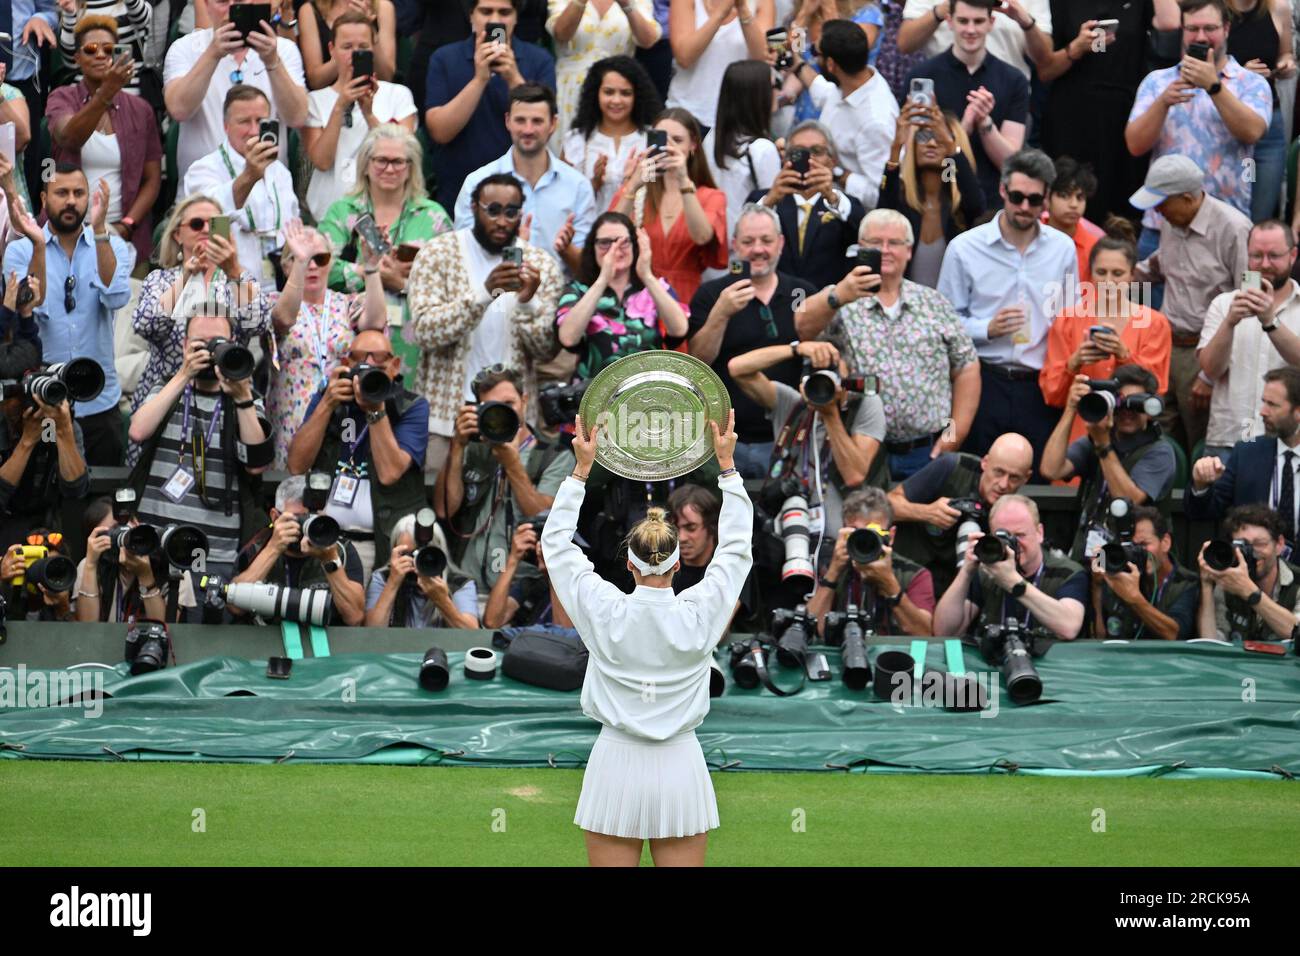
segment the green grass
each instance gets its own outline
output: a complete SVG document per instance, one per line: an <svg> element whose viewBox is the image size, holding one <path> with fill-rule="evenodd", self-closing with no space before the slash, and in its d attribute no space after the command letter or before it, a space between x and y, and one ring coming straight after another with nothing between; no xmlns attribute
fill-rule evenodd
<svg viewBox="0 0 1300 956"><path fill-rule="evenodd" d="M580 771L350 766L294 766L0 761L0 865L579 865L586 862L581 833L571 822L581 782ZM915 775L878 777L820 774L714 773L723 827L710 837L709 862L716 865L1293 865L1300 832L1296 785L1263 781L1194 781ZM205 811L206 833L192 832L194 809ZM1105 810L1106 833L1093 832L1094 809ZM797 810L803 810L804 832L796 832Z"/></svg>

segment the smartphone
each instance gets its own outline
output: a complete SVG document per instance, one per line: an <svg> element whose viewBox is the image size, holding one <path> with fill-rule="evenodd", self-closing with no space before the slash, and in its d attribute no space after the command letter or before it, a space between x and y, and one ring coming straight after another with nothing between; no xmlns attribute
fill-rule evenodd
<svg viewBox="0 0 1300 956"><path fill-rule="evenodd" d="M124 44L115 44L113 50L113 58L115 61L124 58L122 57L130 58L133 56L131 46Z"/></svg>
<svg viewBox="0 0 1300 956"><path fill-rule="evenodd" d="M667 131L660 129L651 129L646 132L646 137L647 147L651 153L667 149Z"/></svg>
<svg viewBox="0 0 1300 956"><path fill-rule="evenodd" d="M382 255L390 252L391 246L387 239L381 235L372 215L367 213L357 219L353 229L360 234L370 248Z"/></svg>
<svg viewBox="0 0 1300 956"><path fill-rule="evenodd" d="M513 244L505 247L502 251L502 259L503 263L519 266L523 264L523 252L522 247Z"/></svg>
<svg viewBox="0 0 1300 956"><path fill-rule="evenodd" d="M352 69L354 78L374 75L374 50L353 50L351 57Z"/></svg>
<svg viewBox="0 0 1300 956"><path fill-rule="evenodd" d="M779 49L787 46L789 35L787 29L783 27L776 27L765 32L766 42L769 49Z"/></svg>
<svg viewBox="0 0 1300 956"><path fill-rule="evenodd" d="M210 235L215 236L221 236L229 241L231 234L230 230L231 226L230 217L225 215L217 215L212 218L210 225Z"/></svg>
<svg viewBox="0 0 1300 956"><path fill-rule="evenodd" d="M1098 335L1104 333L1114 334L1111 328L1104 326L1091 326L1088 331L1088 338L1095 341Z"/></svg>
<svg viewBox="0 0 1300 956"><path fill-rule="evenodd" d="M503 44L507 44L507 28L505 24L498 22L488 22L485 26L485 42L498 42Z"/></svg>
<svg viewBox="0 0 1300 956"><path fill-rule="evenodd" d="M735 281L746 281L752 279L752 270L750 262L746 260L742 260L733 258L729 262L728 270L731 278Z"/></svg>
<svg viewBox="0 0 1300 956"><path fill-rule="evenodd" d="M869 248L859 246L857 253L857 264L860 266L868 266L874 274L879 274L881 270L882 260L882 250L879 249Z"/></svg>
<svg viewBox="0 0 1300 956"><path fill-rule="evenodd" d="M1248 651L1271 654L1281 656L1286 655L1286 649L1284 645L1257 641L1247 640L1243 642L1243 649Z"/></svg>
<svg viewBox="0 0 1300 956"><path fill-rule="evenodd" d="M421 246L411 243L401 243L396 248L393 254L397 261L405 263L414 261L420 250Z"/></svg>
<svg viewBox="0 0 1300 956"><path fill-rule="evenodd" d="M259 30L261 21L270 22L272 16L271 5L267 3L233 4L229 10L230 20L239 31L241 38L246 39L249 34Z"/></svg>
<svg viewBox="0 0 1300 956"><path fill-rule="evenodd" d="M266 676L272 679L288 679L291 673L293 661L289 658L281 657L269 657Z"/></svg>
<svg viewBox="0 0 1300 956"><path fill-rule="evenodd" d="M1116 32L1119 24L1119 19L1106 19L1098 21L1096 29L1100 31L1104 34L1112 34Z"/></svg>
<svg viewBox="0 0 1300 956"><path fill-rule="evenodd" d="M1242 276L1241 287L1242 291L1262 291L1262 277L1260 271L1248 270L1243 272Z"/></svg>
<svg viewBox="0 0 1300 956"><path fill-rule="evenodd" d="M931 78L913 78L910 82L908 98L909 102L919 103L928 107L935 105L934 82ZM913 117L911 122L919 124L925 121L923 117Z"/></svg>
<svg viewBox="0 0 1300 956"><path fill-rule="evenodd" d="M807 175L810 168L810 160L811 154L809 149L801 147L791 147L787 152L787 158L791 164L791 168L802 175Z"/></svg>
<svg viewBox="0 0 1300 956"><path fill-rule="evenodd" d="M21 308L31 302L34 298L34 294L30 287L29 277L25 276L19 281L16 296L16 305Z"/></svg>
<svg viewBox="0 0 1300 956"><path fill-rule="evenodd" d="M1205 61L1209 61L1210 48L1208 44L1200 42L1188 44L1187 53L1191 57Z"/></svg>
<svg viewBox="0 0 1300 956"><path fill-rule="evenodd" d="M259 128L258 139L260 143L268 143L278 147L280 139L279 124L277 120L265 119L259 122Z"/></svg>

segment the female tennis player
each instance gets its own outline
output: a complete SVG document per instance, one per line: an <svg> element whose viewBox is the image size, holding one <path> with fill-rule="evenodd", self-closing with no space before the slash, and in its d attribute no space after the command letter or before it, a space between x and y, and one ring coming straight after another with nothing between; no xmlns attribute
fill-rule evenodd
<svg viewBox="0 0 1300 956"><path fill-rule="evenodd" d="M586 770L574 822L585 830L589 861L592 866L638 866L646 839L657 866L703 866L709 829L719 826L716 799L703 753L694 731L708 712L711 655L727 626L752 564L753 509L733 462L736 436L732 411L724 433L711 421L712 441L722 471L717 482L723 496L715 554L700 583L676 595L670 584L680 565L676 531L663 508L651 508L627 535L628 565L637 586L630 595L600 578L572 540L599 438L599 425L588 436L579 417L573 446L578 466L557 491L542 537L550 581L590 654L581 700L584 713L603 725Z"/></svg>

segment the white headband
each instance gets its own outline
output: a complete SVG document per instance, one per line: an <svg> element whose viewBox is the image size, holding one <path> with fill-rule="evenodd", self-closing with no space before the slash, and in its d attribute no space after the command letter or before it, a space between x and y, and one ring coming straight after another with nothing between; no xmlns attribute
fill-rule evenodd
<svg viewBox="0 0 1300 956"><path fill-rule="evenodd" d="M673 552L661 563L652 566L634 553L630 547L628 551L628 556L630 560L643 576L648 575L659 575L667 573L679 559L679 546L675 546Z"/></svg>

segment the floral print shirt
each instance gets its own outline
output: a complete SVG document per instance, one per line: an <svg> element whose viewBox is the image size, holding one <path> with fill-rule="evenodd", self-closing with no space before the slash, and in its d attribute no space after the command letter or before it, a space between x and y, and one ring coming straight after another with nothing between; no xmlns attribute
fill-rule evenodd
<svg viewBox="0 0 1300 956"><path fill-rule="evenodd" d="M590 379L623 355L664 347L673 349L685 339L662 334L654 300L647 289L640 288L631 292L621 304L611 289L598 300L596 311L588 323L583 339L567 350L579 355L575 374L577 380ZM573 279L560 297L556 312L557 330L571 310L591 287ZM662 286L676 300L676 295L666 280L659 279ZM689 319L689 306L681 304L683 311Z"/></svg>

